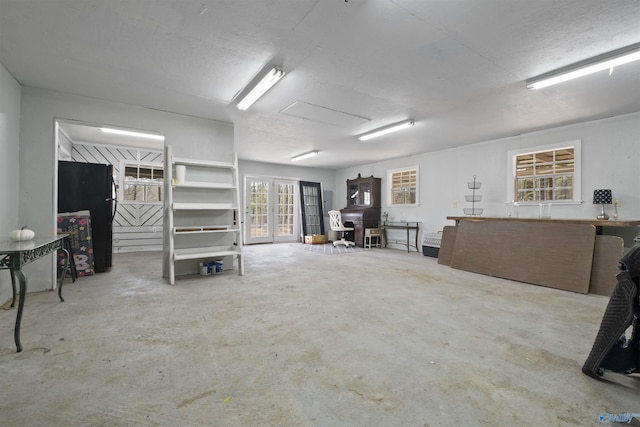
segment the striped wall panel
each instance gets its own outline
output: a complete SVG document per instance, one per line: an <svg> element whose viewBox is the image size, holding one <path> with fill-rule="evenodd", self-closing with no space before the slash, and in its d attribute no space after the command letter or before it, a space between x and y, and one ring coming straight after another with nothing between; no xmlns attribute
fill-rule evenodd
<svg viewBox="0 0 640 427"><path fill-rule="evenodd" d="M162 250L162 232L163 218L162 205L145 204L126 202L119 202L116 214L114 218L114 252L154 250ZM115 178L119 179L121 161L129 162L158 163L163 163L163 154L159 152L145 151L132 148L103 146L75 143L72 149L72 160L78 162L108 164L113 165ZM148 230L155 230L150 235Z"/></svg>
<svg viewBox="0 0 640 427"><path fill-rule="evenodd" d="M123 227L115 226L113 230L114 248L114 252L152 251L161 251L163 242L162 228L154 227Z"/></svg>
<svg viewBox="0 0 640 427"><path fill-rule="evenodd" d="M123 202L119 203L114 221L115 226L129 227L134 226L151 226L162 227L163 220L162 205L137 204L127 202Z"/></svg>

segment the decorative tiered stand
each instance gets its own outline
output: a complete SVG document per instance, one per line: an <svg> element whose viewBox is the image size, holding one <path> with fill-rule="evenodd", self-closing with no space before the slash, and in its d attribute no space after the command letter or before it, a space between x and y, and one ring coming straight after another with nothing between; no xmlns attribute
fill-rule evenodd
<svg viewBox="0 0 640 427"><path fill-rule="evenodd" d="M468 189L472 190L472 195L465 195L466 202L472 203L472 208L463 208L464 215L475 216L480 216L483 212L483 208L476 208L475 203L482 201L482 196L476 194L476 190L480 189L481 183L476 180L476 175L473 175L473 182L467 182Z"/></svg>

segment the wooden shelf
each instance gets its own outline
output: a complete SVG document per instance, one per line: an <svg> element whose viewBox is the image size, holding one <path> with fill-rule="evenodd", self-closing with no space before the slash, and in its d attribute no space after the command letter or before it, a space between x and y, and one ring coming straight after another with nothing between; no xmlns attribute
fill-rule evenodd
<svg viewBox="0 0 640 427"><path fill-rule="evenodd" d="M231 203L200 203L182 202L178 203L174 202L172 206L174 211L181 210L228 210L237 209L237 207Z"/></svg>
<svg viewBox="0 0 640 427"><path fill-rule="evenodd" d="M182 158L178 157L174 157L171 163L176 164L190 166L210 167L217 168L232 169L236 168L235 164L232 162L215 161L194 159Z"/></svg>
<svg viewBox="0 0 640 427"><path fill-rule="evenodd" d="M188 226L174 227L173 232L176 235L199 234L208 233L218 233L233 232L237 232L240 230L234 226L220 226L216 225L214 226Z"/></svg>
<svg viewBox="0 0 640 427"><path fill-rule="evenodd" d="M172 184L174 189L181 188L188 188L209 189L229 189L229 190L237 188L236 186L230 183L201 182L192 181L179 184Z"/></svg>
<svg viewBox="0 0 640 427"><path fill-rule="evenodd" d="M181 249L175 249L173 257L174 261L197 259L212 258L241 255L241 250L235 246L215 246L213 247L204 247Z"/></svg>

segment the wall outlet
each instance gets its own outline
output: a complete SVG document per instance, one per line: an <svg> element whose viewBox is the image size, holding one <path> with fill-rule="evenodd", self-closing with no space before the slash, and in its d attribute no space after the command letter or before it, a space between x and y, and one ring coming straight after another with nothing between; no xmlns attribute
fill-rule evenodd
<svg viewBox="0 0 640 427"><path fill-rule="evenodd" d="M615 198L614 200L613 198L613 206L616 207L620 207L621 205L621 203L620 199Z"/></svg>

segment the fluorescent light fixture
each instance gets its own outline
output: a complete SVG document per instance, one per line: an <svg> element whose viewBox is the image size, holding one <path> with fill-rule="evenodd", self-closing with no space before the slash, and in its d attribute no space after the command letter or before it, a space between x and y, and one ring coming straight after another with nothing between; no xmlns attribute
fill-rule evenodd
<svg viewBox="0 0 640 427"><path fill-rule="evenodd" d="M127 136L142 138L152 139L157 140L164 141L165 137L162 135L139 132L130 131L118 129L100 127L99 130L105 133L112 134Z"/></svg>
<svg viewBox="0 0 640 427"><path fill-rule="evenodd" d="M298 155L295 156L291 158L291 161L297 161L308 158L316 156L319 152L316 150Z"/></svg>
<svg viewBox="0 0 640 427"><path fill-rule="evenodd" d="M275 66L262 78L258 84L254 86L246 96L237 103L237 108L241 110L246 110L274 85L286 74Z"/></svg>
<svg viewBox="0 0 640 427"><path fill-rule="evenodd" d="M380 136L397 131L408 128L414 125L414 120L406 120L401 122L395 123L363 134L358 137L359 140L364 141Z"/></svg>
<svg viewBox="0 0 640 427"><path fill-rule="evenodd" d="M535 78L527 80L527 89L541 89L549 86L567 81L594 73L605 70L611 70L615 67L635 61L640 60L640 42L626 47L591 58L545 74Z"/></svg>

